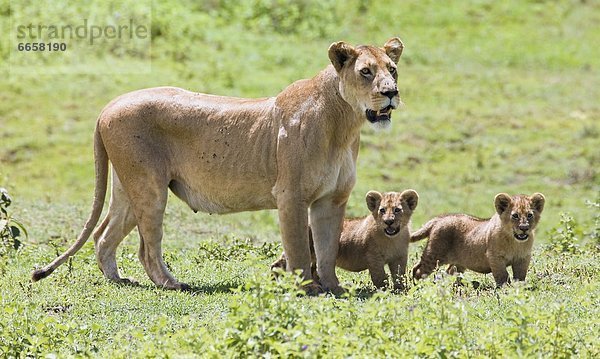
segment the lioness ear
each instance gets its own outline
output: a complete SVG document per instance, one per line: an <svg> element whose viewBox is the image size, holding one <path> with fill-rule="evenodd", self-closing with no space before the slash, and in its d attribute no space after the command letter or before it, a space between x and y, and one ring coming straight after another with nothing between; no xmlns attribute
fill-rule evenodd
<svg viewBox="0 0 600 359"><path fill-rule="evenodd" d="M366 201L368 209L372 212L373 212L378 209L379 206L382 198L382 194L376 191L369 191L366 195Z"/></svg>
<svg viewBox="0 0 600 359"><path fill-rule="evenodd" d="M400 196L402 200L404 200L408 206L411 211L413 211L417 206L419 197L417 192L411 189L410 189L403 191Z"/></svg>
<svg viewBox="0 0 600 359"><path fill-rule="evenodd" d="M539 193L534 193L530 198L533 207L539 214L543 211L545 203L545 198L543 194Z"/></svg>
<svg viewBox="0 0 600 359"><path fill-rule="evenodd" d="M400 57L403 51L404 46L402 42L398 37L394 37L387 41L383 48L384 49L386 53L394 63L398 63Z"/></svg>
<svg viewBox="0 0 600 359"><path fill-rule="evenodd" d="M495 201L494 199L496 211L499 215L501 214L509 208L512 203L512 199L508 194L504 193L500 193L495 196Z"/></svg>
<svg viewBox="0 0 600 359"><path fill-rule="evenodd" d="M337 72L339 72L348 61L354 59L358 55L355 49L349 44L342 41L331 44L328 51L328 55L330 60Z"/></svg>

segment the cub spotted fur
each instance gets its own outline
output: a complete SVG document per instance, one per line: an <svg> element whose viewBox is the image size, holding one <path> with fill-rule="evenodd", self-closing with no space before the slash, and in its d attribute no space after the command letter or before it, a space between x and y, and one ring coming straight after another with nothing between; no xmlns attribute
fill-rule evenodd
<svg viewBox="0 0 600 359"><path fill-rule="evenodd" d="M411 243L429 237L427 245L423 252L420 262L413 268L413 277L419 279L428 275L439 265L449 263L448 272L452 273L455 267L458 273L468 269L481 273L492 273L498 287L509 281L507 267L512 266L514 280L525 280L530 261L535 229L544 208L545 198L541 193L536 193L531 196L522 195L510 196L504 192L495 196L496 213L489 219L481 219L463 214L444 215L433 218L420 229L411 235Z"/></svg>
<svg viewBox="0 0 600 359"><path fill-rule="evenodd" d="M376 287L381 288L387 287L387 276L383 267L387 264L392 276L394 289L404 289L404 276L406 269L409 240L409 230L410 218L418 203L418 193L410 188L401 193L395 192L380 193L376 191L369 191L366 195L366 203L371 214L363 218L345 220L340 239L336 266L349 271L357 272L368 269L373 283ZM279 260L272 264L271 268L286 268L286 257L284 252ZM313 272L315 269L314 251L312 247L312 233L308 232L311 243L311 250L313 254Z"/></svg>

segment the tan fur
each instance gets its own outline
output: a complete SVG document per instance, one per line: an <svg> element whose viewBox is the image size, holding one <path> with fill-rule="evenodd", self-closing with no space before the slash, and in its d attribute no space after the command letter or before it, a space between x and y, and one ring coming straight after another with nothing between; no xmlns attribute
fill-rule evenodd
<svg viewBox="0 0 600 359"><path fill-rule="evenodd" d="M496 212L492 218L485 220L462 214L445 215L434 218L428 222L420 229L411 235L411 243L429 236L427 245L423 252L420 262L413 268L413 277L419 279L428 275L439 265L449 263L448 272L463 272L466 268L481 273L492 273L497 285L500 286L507 282L509 278L507 267L512 266L514 280L524 280L529 266L534 238L534 231L544 207L545 199L542 194L536 193L531 196L519 195L511 197L503 192L494 197Z"/></svg>
<svg viewBox="0 0 600 359"><path fill-rule="evenodd" d="M46 277L84 244L98 221L105 197L109 161L112 166L112 193L108 213L94 234L96 255L100 269L111 280L122 281L117 269L115 252L122 239L137 225L140 235L139 259L151 280L158 286L175 289L188 287L171 276L162 259L162 223L169 189L196 211L223 213L278 208L283 245L289 255L288 270L301 269L307 279L311 279L308 222L312 225L321 286L326 290L340 290L335 271L335 261L346 202L355 182L356 162L359 145L360 129L365 120L385 125L390 121L390 112L400 104L396 83L396 64L404 47L399 38L392 38L381 48L366 46L355 47L343 42L331 44L328 54L332 64L311 79L297 81L286 88L276 97L257 99L234 98L196 93L173 87L150 88L122 95L108 104L98 118L95 135L96 187L92 213L76 242L64 253L47 266L32 273L32 281ZM368 67L368 74L360 73Z"/></svg>
<svg viewBox="0 0 600 359"><path fill-rule="evenodd" d="M345 219L339 243L339 247L336 265L348 271L358 272L368 269L373 283L377 288L385 288L388 284L384 267L387 265L391 273L394 289L403 289L404 285L409 241L409 226L411 216L418 203L418 194L413 190L406 190L401 193L391 192L381 194L375 190L367 193L366 198L367 206L371 212L371 215L358 219ZM284 252L279 260L272 264L271 268L286 268L286 257Z"/></svg>

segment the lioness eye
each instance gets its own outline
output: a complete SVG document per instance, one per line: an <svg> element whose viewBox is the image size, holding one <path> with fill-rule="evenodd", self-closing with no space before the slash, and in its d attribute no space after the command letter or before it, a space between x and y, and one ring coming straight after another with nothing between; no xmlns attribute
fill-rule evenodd
<svg viewBox="0 0 600 359"><path fill-rule="evenodd" d="M532 214L531 212L527 214L527 219L531 220L533 217L533 212Z"/></svg>
<svg viewBox="0 0 600 359"><path fill-rule="evenodd" d="M513 213L512 216L511 216L513 220L517 220L519 219L519 215L517 213Z"/></svg>
<svg viewBox="0 0 600 359"><path fill-rule="evenodd" d="M370 75L371 73L370 69L368 68L364 68L360 70L360 73L363 75Z"/></svg>
<svg viewBox="0 0 600 359"><path fill-rule="evenodd" d="M379 212L382 214L385 214L386 210L385 208L380 208Z"/></svg>

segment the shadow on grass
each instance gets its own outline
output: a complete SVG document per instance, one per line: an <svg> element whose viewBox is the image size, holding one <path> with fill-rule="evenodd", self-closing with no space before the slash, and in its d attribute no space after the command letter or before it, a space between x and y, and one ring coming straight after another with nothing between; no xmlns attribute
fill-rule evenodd
<svg viewBox="0 0 600 359"><path fill-rule="evenodd" d="M233 288L235 289L245 284L241 282L220 282L222 283L204 284L197 285L195 284L189 284L184 288L179 291L192 294L204 294L227 293L231 293ZM116 282L109 282L113 285L120 287L125 287L138 288L146 290L152 290L161 289L160 287L153 284L140 283L134 280L124 278L120 281ZM171 289L161 288L167 291L171 291Z"/></svg>

